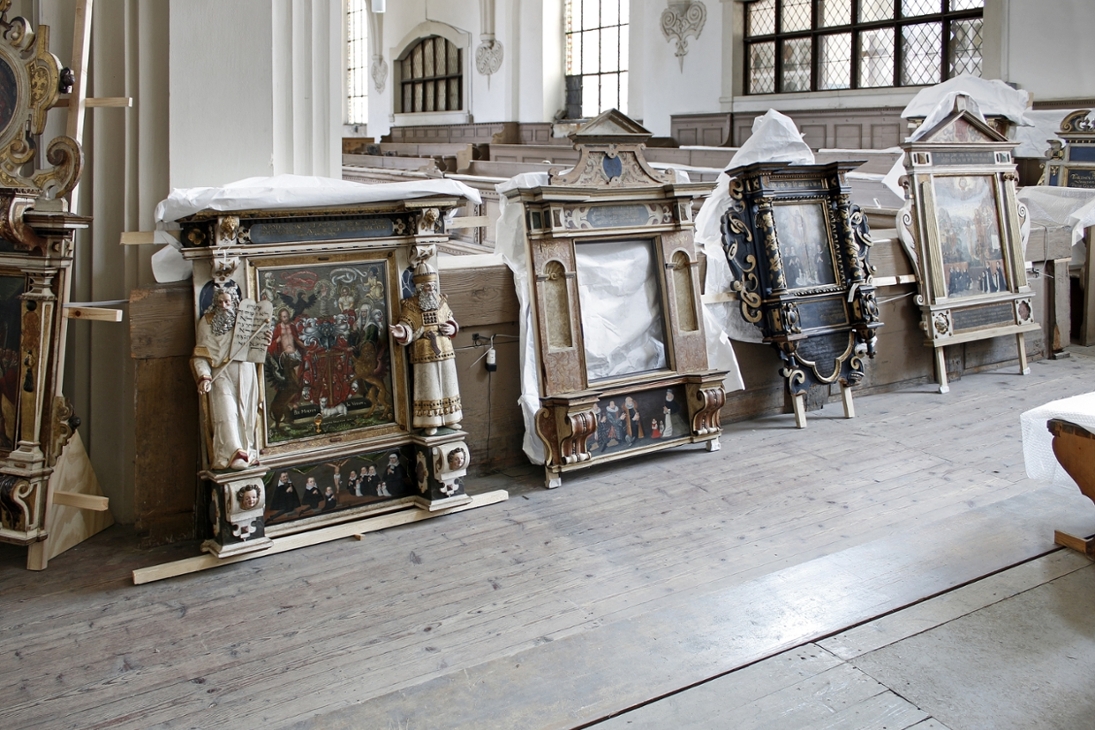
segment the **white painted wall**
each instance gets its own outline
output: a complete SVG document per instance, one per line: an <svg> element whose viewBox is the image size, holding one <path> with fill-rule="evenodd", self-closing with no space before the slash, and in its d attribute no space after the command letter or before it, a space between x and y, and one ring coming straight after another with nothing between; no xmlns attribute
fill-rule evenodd
<svg viewBox="0 0 1095 730"><path fill-rule="evenodd" d="M219 185L247 177L288 173L340 176L342 102L341 1L335 0L172 0L170 7L170 163L172 187Z"/></svg>
<svg viewBox="0 0 1095 730"><path fill-rule="evenodd" d="M631 94L629 115L641 120L645 127L657 136L668 136L670 131L670 116L674 114L720 112L719 98L722 92L722 35L724 4L716 0L706 0L707 19L699 38L688 38L688 54L684 57L683 70L675 54L677 43L666 39L661 30L660 17L666 2L644 2L633 0L631 11Z"/></svg>
<svg viewBox="0 0 1095 730"><path fill-rule="evenodd" d="M1091 0L1003 0L1004 46L1002 53L1003 78L1034 94L1034 101L1086 98L1095 97L1095 66L1090 61L1090 49L1095 30L1095 3Z"/></svg>

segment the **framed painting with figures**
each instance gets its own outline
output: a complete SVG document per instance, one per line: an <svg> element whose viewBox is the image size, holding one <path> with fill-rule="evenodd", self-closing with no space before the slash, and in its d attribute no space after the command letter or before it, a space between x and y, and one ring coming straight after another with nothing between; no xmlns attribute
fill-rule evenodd
<svg viewBox="0 0 1095 730"><path fill-rule="evenodd" d="M202 549L220 557L267 550L272 542L291 534L408 509L438 511L472 504L463 487L470 454L456 416L431 431L422 426L411 390L447 364L419 369L417 351L452 344L440 326L456 317L438 291L438 275L432 266L437 244L446 240L443 216L460 198L437 194L408 202L406 185L376 185L366 192L371 202L318 208L248 207L236 212L207 208L179 218L184 258L192 260L196 338L190 365L197 385L203 446L201 511L209 510L211 536ZM433 382L459 410L458 383L453 379ZM411 316L437 318L444 307L444 322L406 331Z"/></svg>
<svg viewBox="0 0 1095 730"><path fill-rule="evenodd" d="M398 283L392 263L386 258L351 258L336 262L257 263L254 272L259 298L273 303L273 329L264 364L265 439L268 447L354 430L388 426L397 422L397 401L393 384L393 357L400 356L390 341L388 325L391 320L393 292L398 300Z"/></svg>
<svg viewBox="0 0 1095 730"><path fill-rule="evenodd" d="M730 203L722 219L724 252L733 278L731 295L736 295L742 317L762 330L764 341L777 348L797 427L806 426L807 394L812 387L822 394L833 384L840 385L846 417L854 416L850 389L864 378L866 362L875 354L876 330L881 326L869 258L871 240L865 216L850 200L846 173L859 164L842 162L822 165L788 165L784 163L757 163L730 171Z"/></svg>
<svg viewBox="0 0 1095 730"><path fill-rule="evenodd" d="M1016 196L1018 177L1011 151L1017 143L1009 141L993 127L967 109L963 96L957 98L951 113L930 129L918 131L914 140L904 144L908 202L897 220L903 239L913 241L920 292L921 326L935 352L935 370L940 392L949 391L944 347L1002 336L1015 336L1021 372L1027 374L1025 333L1038 331L1023 256L1022 228L1028 215Z"/></svg>

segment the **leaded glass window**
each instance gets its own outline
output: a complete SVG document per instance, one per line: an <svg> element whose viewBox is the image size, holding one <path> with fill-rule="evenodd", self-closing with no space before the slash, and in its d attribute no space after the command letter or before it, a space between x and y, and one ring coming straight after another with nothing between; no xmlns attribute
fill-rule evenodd
<svg viewBox="0 0 1095 730"><path fill-rule="evenodd" d="M582 117L593 117L608 109L614 108L626 113L628 98L629 0L566 0L565 9L566 75L580 79Z"/></svg>
<svg viewBox="0 0 1095 730"><path fill-rule="evenodd" d="M980 75L982 66L982 20L984 0L754 0L745 6L745 93L756 94L858 88L930 85L964 73Z"/></svg>

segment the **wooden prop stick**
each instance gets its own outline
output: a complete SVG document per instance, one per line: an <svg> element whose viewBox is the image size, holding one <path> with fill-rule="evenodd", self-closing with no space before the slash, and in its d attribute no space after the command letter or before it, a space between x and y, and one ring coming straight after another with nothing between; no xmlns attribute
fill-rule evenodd
<svg viewBox="0 0 1095 730"><path fill-rule="evenodd" d="M259 552L247 553L226 558L204 555L140 569L133 570L133 582L137 585L195 572L219 566L274 554L347 537L354 536L493 504L507 500L509 496L507 490L497 490L470 497L472 502L435 512L414 508L378 517L373 517L274 539L270 548Z"/></svg>

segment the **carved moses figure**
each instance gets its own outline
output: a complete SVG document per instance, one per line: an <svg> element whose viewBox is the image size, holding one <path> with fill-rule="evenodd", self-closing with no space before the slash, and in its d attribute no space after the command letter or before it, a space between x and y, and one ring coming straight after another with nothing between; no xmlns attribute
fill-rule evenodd
<svg viewBox="0 0 1095 730"><path fill-rule="evenodd" d="M258 424L259 382L256 364L246 359L238 359L233 344L240 296L233 287L216 287L211 304L197 323L196 342L191 363L201 396L205 399L206 426L211 432L210 467L215 470L241 470L258 463L257 428Z"/></svg>
<svg viewBox="0 0 1095 730"><path fill-rule="evenodd" d="M444 295L440 294L438 274L423 261L415 267L413 279L416 294L402 300L399 322L390 326L391 334L398 344L410 347L410 359L413 365L413 408L412 427L423 429L427 435L432 435L442 426L457 428L462 420L462 414L454 352L451 339L459 329Z"/></svg>

